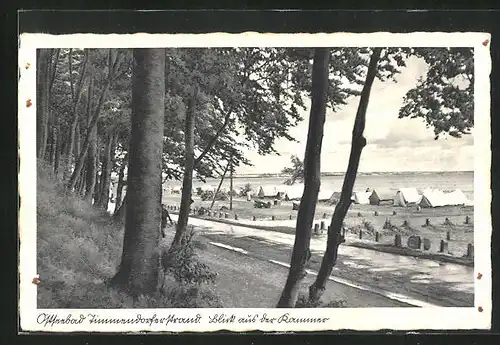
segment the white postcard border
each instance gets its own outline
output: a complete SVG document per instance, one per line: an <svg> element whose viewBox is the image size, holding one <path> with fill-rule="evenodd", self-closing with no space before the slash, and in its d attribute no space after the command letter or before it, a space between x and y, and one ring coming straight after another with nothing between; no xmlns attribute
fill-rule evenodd
<svg viewBox="0 0 500 345"><path fill-rule="evenodd" d="M249 32L238 34L221 33L160 35L150 34L112 35L78 34L66 35L22 34L20 38L19 61L19 152L20 156L19 187L21 202L19 217L20 255L20 322L23 331L42 331L59 332L82 331L110 332L163 331L173 332L188 331L201 332L222 330L241 331L259 330L266 331L311 331L344 329L361 330L393 329L397 330L436 329L489 329L491 320L491 229L490 206L491 199L490 182L490 84L489 77L491 69L490 46L490 35L486 33L394 33L276 34L264 34ZM473 47L475 51L475 88L474 92L475 130L474 210L475 278L481 273L482 279L475 279L475 302L473 308L407 308L271 309L158 309L44 310L36 308L36 285L31 282L36 275L36 71L36 48L44 48L195 47L233 47L262 47L266 46L285 47L347 46L414 47ZM222 313L229 316L235 314L235 319L258 315L257 322L224 324L208 322L210 316ZM135 323L109 324L90 323L90 314L95 314L100 319L120 317L137 321ZM328 318L327 322L286 322L284 315L293 318ZM51 324L52 314L62 319L81 320L81 323ZM175 323L170 315L186 319L200 317L200 322ZM264 314L276 320L272 323L260 321Z"/></svg>

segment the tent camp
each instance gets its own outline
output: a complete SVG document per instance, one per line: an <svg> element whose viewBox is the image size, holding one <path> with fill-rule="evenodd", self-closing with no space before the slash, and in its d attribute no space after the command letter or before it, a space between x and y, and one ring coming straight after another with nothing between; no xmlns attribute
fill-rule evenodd
<svg viewBox="0 0 500 345"><path fill-rule="evenodd" d="M470 205L471 203L461 190L459 189L449 193L446 193L441 190L437 189L426 189L423 193L423 195L419 205L426 208L446 206L461 205Z"/></svg>
<svg viewBox="0 0 500 345"><path fill-rule="evenodd" d="M304 188L304 184L293 184L295 185L287 186L286 191L286 193L284 197L285 200L300 200L302 196Z"/></svg>
<svg viewBox="0 0 500 345"><path fill-rule="evenodd" d="M277 196L278 192L275 186L265 185L267 186L260 186L257 195L260 198L272 198Z"/></svg>
<svg viewBox="0 0 500 345"><path fill-rule="evenodd" d="M417 189L413 188L400 188L397 192L393 199L393 205L395 206L399 206L406 207L408 203L409 204L418 204L421 200L422 196L418 193Z"/></svg>
<svg viewBox="0 0 500 345"><path fill-rule="evenodd" d="M372 193L373 192L353 192L352 199L354 203L359 204L363 204L365 205L370 203L369 198Z"/></svg>

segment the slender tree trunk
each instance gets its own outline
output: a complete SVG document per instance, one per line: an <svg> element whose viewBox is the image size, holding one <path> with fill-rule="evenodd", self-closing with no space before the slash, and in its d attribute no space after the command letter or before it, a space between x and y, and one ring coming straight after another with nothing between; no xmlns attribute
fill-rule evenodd
<svg viewBox="0 0 500 345"><path fill-rule="evenodd" d="M377 71L377 66L381 51L381 48L374 48L373 52L370 60L365 83L362 91L353 129L351 149L348 166L341 193L340 199L335 208L328 233L327 246L316 281L309 288L309 297L310 301L315 302L319 301L325 289L326 283L336 262L338 253L338 247L344 240L341 233L343 222L352 201L351 198L359 164L362 151L366 144L366 140L363 135L365 125L366 115L371 90Z"/></svg>
<svg viewBox="0 0 500 345"><path fill-rule="evenodd" d="M80 140L81 142L80 133L80 121L77 121L77 125L75 131L74 147L73 154L74 157L78 157L80 153Z"/></svg>
<svg viewBox="0 0 500 345"><path fill-rule="evenodd" d="M203 159L208 153L222 133L229 123L230 117L232 113L232 109L229 109L225 115L224 121L222 126L217 130L216 134L212 138L203 151L194 161L194 167L196 167Z"/></svg>
<svg viewBox="0 0 500 345"><path fill-rule="evenodd" d="M56 150L54 162L54 173L57 178L59 173L60 158L62 146L61 143L61 136L59 135L56 142ZM59 124L57 132L60 133L61 129L60 125Z"/></svg>
<svg viewBox="0 0 500 345"><path fill-rule="evenodd" d="M230 189L229 193L230 201L230 205L229 209L232 210L233 208L233 168L232 159L232 155L231 153L230 164Z"/></svg>
<svg viewBox="0 0 500 345"><path fill-rule="evenodd" d="M82 170L82 172L79 178L79 183L78 181L77 189L78 195L85 196L85 192L87 175L87 167L85 166Z"/></svg>
<svg viewBox="0 0 500 345"><path fill-rule="evenodd" d="M127 206L122 259L119 270L113 279L111 283L127 288L133 295L154 293L158 288L159 268L160 258L156 256L155 251L160 239L161 215L161 205L158 204L161 196L161 167L163 147L165 80L165 49L134 49L134 63L132 85L132 101L131 134L129 149L129 157L127 195Z"/></svg>
<svg viewBox="0 0 500 345"><path fill-rule="evenodd" d="M109 77L104 86L100 96L98 105L92 117L88 132L83 143L80 154L70 179L68 183L68 189L73 190L75 185L76 179L84 165L86 158L87 152L89 148L90 144L90 138L92 129L96 128L97 122L99 116L105 99L109 88L111 79Z"/></svg>
<svg viewBox="0 0 500 345"><path fill-rule="evenodd" d="M186 112L185 129L185 165L181 201L177 225L176 232L172 245L174 246L180 243L186 231L188 222L190 205L191 205L192 189L192 182L194 166L194 132L196 108L197 86L192 86L192 93L189 98Z"/></svg>
<svg viewBox="0 0 500 345"><path fill-rule="evenodd" d="M48 137L49 104L50 94L50 79L49 70L51 55L51 49L37 49L37 90L36 95L37 99L36 103L37 107L37 157L43 159L45 156Z"/></svg>
<svg viewBox="0 0 500 345"><path fill-rule="evenodd" d="M96 158L97 147L96 138L97 134L97 130L95 127L92 131L92 135L91 140L89 147L89 151L87 157L86 180L85 198L88 202L92 203L92 199L94 194L96 181L96 173L97 169L96 167L97 163Z"/></svg>
<svg viewBox="0 0 500 345"><path fill-rule="evenodd" d="M214 195L210 206L210 210L214 209L213 208L214 202L215 204L216 197L219 192L223 182L226 174L230 165L230 163L229 161L224 171L216 191Z"/></svg>
<svg viewBox="0 0 500 345"><path fill-rule="evenodd" d="M126 164L128 164L128 152L124 157L122 164L120 168L117 186L116 197L115 209L114 213L116 214L120 208L122 204L122 193L124 185L124 176Z"/></svg>
<svg viewBox="0 0 500 345"><path fill-rule="evenodd" d="M107 210L108 205L109 201L109 195L112 169L116 139L116 135L114 133L110 133L107 140L101 174L100 191L99 202L98 206L102 208Z"/></svg>
<svg viewBox="0 0 500 345"><path fill-rule="evenodd" d="M71 165L73 162L72 156L74 152L74 148L76 135L79 119L77 108L81 98L82 94L83 87L88 60L88 51L86 48L84 51L84 60L80 68L79 74L79 78L75 89L72 77L70 78L70 82L72 105L71 122L70 126L69 139L69 143L68 150L66 154L68 158L67 164L68 164L66 169L71 173ZM68 62L70 73L72 72L72 51L71 49L68 55ZM88 92L88 98L91 99L93 90L93 81L92 79ZM77 156L78 155L74 155L75 161Z"/></svg>
<svg viewBox="0 0 500 345"><path fill-rule="evenodd" d="M312 91L309 127L304 162L304 190L297 215L296 232L289 273L285 286L277 306L279 308L293 308L296 302L301 282L306 275L305 268L310 257L310 252L309 248L313 222L320 186L321 171L320 166L321 153L328 88L328 77L330 53L328 48L316 48L313 65L312 76Z"/></svg>

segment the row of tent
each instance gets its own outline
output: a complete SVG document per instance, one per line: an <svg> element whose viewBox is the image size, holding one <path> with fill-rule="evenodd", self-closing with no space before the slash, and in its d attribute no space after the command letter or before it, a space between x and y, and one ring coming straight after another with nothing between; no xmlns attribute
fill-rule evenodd
<svg viewBox="0 0 500 345"><path fill-rule="evenodd" d="M455 190L451 192L445 192L439 189L435 189L427 188L420 194L416 188L400 188L392 198L392 202L394 206L398 206L405 207L409 205L418 205L424 208L428 208L446 206L451 206L464 205L469 206L473 204L460 189ZM354 193L353 198L354 203L377 205L385 199L380 197L376 190L370 192Z"/></svg>
<svg viewBox="0 0 500 345"><path fill-rule="evenodd" d="M419 205L424 208L457 205L472 205L472 203L460 189L448 193L438 189L426 189L420 194L416 188L400 188L395 194L384 198L375 190L369 191L354 192L352 196L352 201L357 204L378 205L382 202L391 202L395 206L400 206L405 207L409 205ZM300 200L303 192L303 185L294 185L290 186L260 186L256 196L262 198L280 198L286 200ZM340 200L340 192L335 192L331 193L321 189L318 196L318 201L324 201L336 203Z"/></svg>
<svg viewBox="0 0 500 345"><path fill-rule="evenodd" d="M424 190L420 193L416 188L399 188L395 194L391 195L381 195L375 190L370 190L354 192L352 196L352 200L355 204L378 205L382 202L389 202L396 206L405 207L409 205L419 205L425 208L456 205L472 205L472 203L460 189L450 192L445 192L441 190L428 188ZM253 196L260 198L278 198L288 201L301 199L304 187L302 184L288 186L286 185L266 185L260 186L254 193L249 193L248 197ZM332 192L325 190L320 190L318 196L318 201L336 203L340 200L340 192ZM215 191L216 188L210 185L203 185L199 187L204 191ZM171 188L170 192L176 194L180 194L181 190L181 186Z"/></svg>

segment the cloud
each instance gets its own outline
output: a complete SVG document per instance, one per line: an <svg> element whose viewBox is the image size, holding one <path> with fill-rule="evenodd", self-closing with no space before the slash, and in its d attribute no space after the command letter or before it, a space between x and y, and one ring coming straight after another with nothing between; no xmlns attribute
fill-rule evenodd
<svg viewBox="0 0 500 345"><path fill-rule="evenodd" d="M403 72L395 77L397 82L387 81L383 83L378 80L374 83L367 112L365 135L368 145L364 148L360 163L359 171L406 171L451 170L473 170L474 158L473 135L465 135L462 139L450 138L441 138L435 141L433 128L427 128L423 119L398 119L398 114L405 94L416 85L418 78L426 72L427 66L421 59L410 58ZM344 107L337 111L327 110L324 130L321 167L323 171L345 171L348 163L353 125L360 97L352 97ZM254 151L249 150L245 153L255 166L250 168L240 167L238 173L251 173L278 172L289 163L290 156L294 154L303 158L307 139L309 110L301 112L304 119L297 127L290 129L290 134L300 142L296 143L277 139L275 147L282 155L260 156Z"/></svg>

